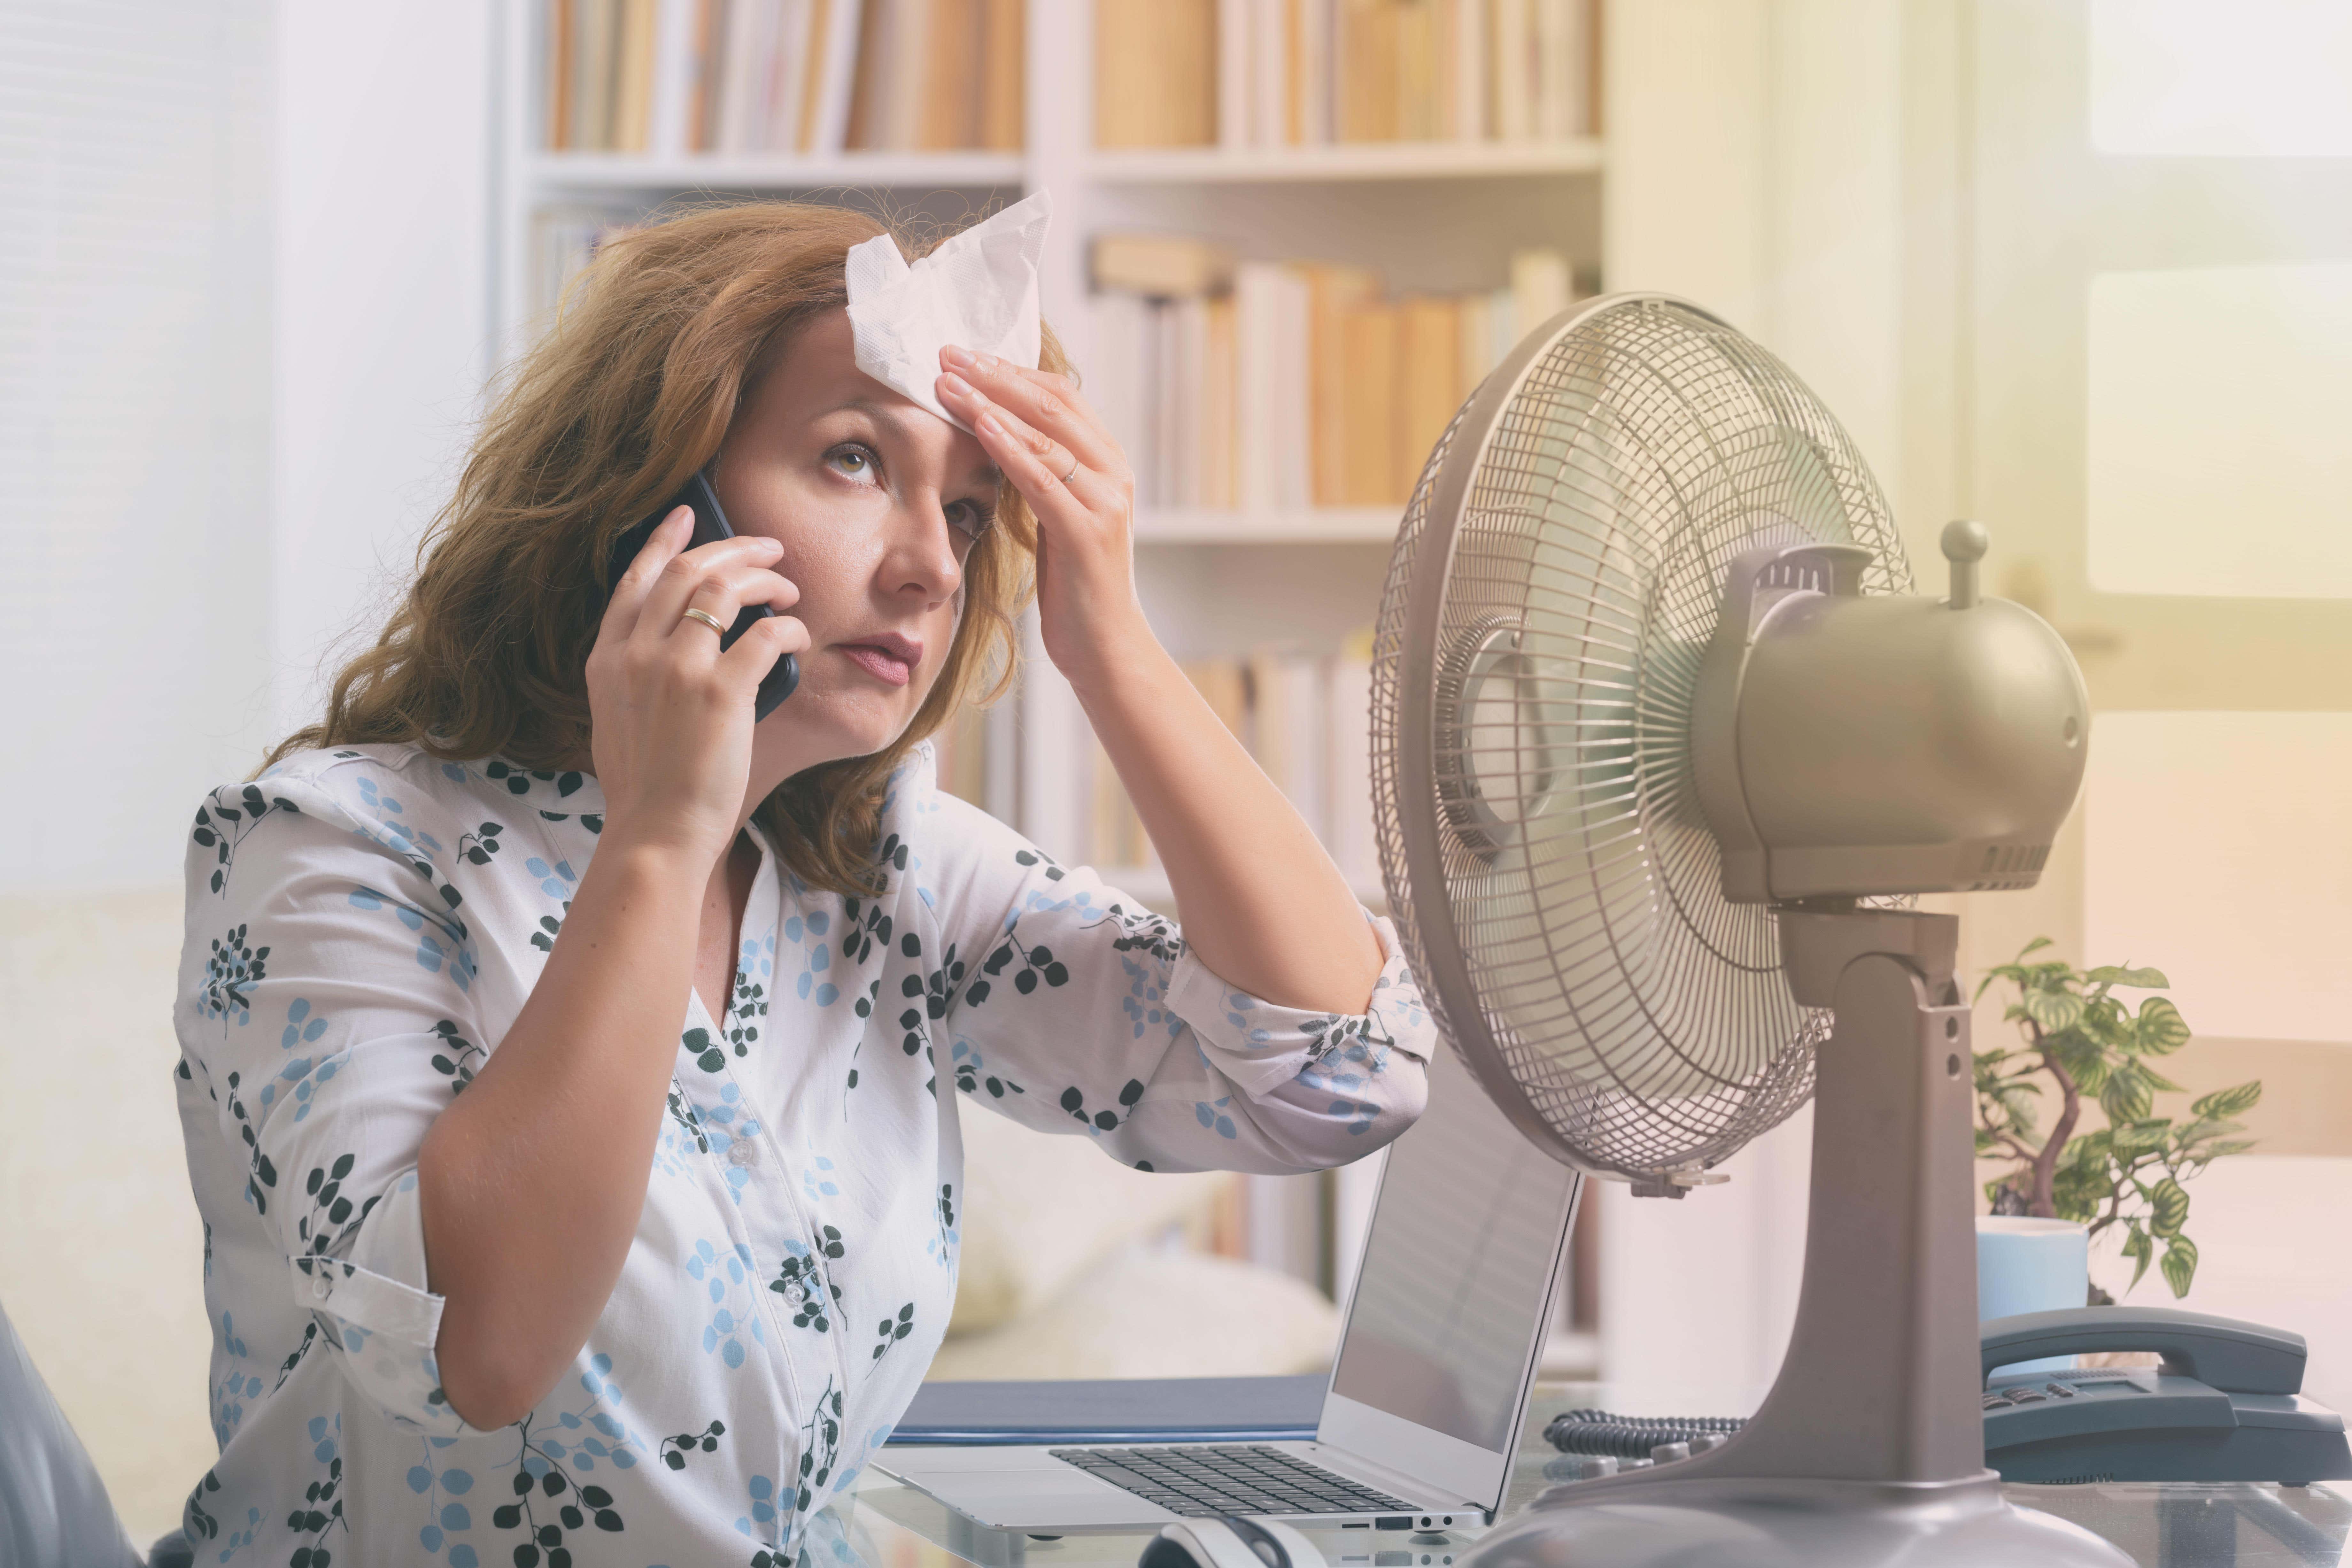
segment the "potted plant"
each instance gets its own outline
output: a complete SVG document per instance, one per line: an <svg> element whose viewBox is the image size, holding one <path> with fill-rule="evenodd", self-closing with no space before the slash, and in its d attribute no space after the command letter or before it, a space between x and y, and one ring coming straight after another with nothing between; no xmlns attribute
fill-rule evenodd
<svg viewBox="0 0 2352 1568"><path fill-rule="evenodd" d="M2236 1118L2258 1102L2263 1086L2255 1079L2199 1097L2181 1118L2154 1114L2157 1094L2186 1092L2158 1071L2154 1060L2182 1049L2191 1039L2189 1025L2168 997L2149 994L2130 1008L2116 991L2158 992L2169 987L2166 975L2152 967L2104 966L2080 971L2061 961L2027 962L2052 942L2042 937L1987 974L1976 995L2000 981L2016 991L2003 1018L2018 1026L2021 1043L1974 1053L1978 1158L2015 1160L2015 1167L1986 1184L1994 1213L2072 1220L2084 1225L2091 1237L2121 1226L2123 1254L2136 1264L2129 1290L2156 1260L2175 1298L2187 1294L2198 1264L2198 1248L2184 1230L2191 1203L2185 1184L2213 1161L2253 1146ZM2106 1125L2078 1134L2086 1096L2097 1100ZM2056 1116L2042 1130L2051 1089L2055 1090ZM2107 1300L2094 1287L2095 1304Z"/></svg>

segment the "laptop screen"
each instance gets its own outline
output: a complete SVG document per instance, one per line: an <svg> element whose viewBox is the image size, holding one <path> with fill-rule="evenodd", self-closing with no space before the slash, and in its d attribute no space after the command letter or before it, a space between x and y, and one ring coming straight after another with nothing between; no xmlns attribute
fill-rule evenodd
<svg viewBox="0 0 2352 1568"><path fill-rule="evenodd" d="M1431 1064L1428 1108L1389 1151L1331 1384L1331 1393L1498 1455L1510 1451L1532 1363L1538 1355L1578 1177L1513 1128L1451 1050Z"/></svg>

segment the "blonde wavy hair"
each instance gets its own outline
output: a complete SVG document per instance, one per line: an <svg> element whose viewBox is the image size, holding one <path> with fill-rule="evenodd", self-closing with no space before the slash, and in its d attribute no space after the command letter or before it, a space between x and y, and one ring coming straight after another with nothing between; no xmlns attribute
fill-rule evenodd
<svg viewBox="0 0 2352 1568"><path fill-rule="evenodd" d="M609 591L607 563L618 535L711 460L786 342L820 313L845 307L845 257L851 247L887 231L911 255L919 248L877 219L842 207L764 201L688 211L612 237L568 291L550 330L506 375L450 500L420 542L416 574L373 645L340 668L322 715L271 749L264 767L299 751L358 743L409 743L445 762L499 757L530 769L578 766L589 752L590 716L583 670ZM754 812L803 883L854 896L877 889L879 819L887 776L910 749L967 701L993 701L1012 679L1016 616L1033 591L1036 522L1017 491L1003 486L994 523L971 548L963 568L963 608L939 677L904 731L880 752L814 766L783 782ZM1067 374L1068 362L1048 330L1041 363Z"/></svg>

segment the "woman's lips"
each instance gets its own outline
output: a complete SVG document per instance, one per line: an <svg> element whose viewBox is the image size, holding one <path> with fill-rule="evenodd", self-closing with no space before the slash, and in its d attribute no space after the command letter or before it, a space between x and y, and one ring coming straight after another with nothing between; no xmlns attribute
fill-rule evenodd
<svg viewBox="0 0 2352 1568"><path fill-rule="evenodd" d="M906 686L911 678L911 668L908 662L880 647L868 644L843 645L842 652L878 679L892 686Z"/></svg>

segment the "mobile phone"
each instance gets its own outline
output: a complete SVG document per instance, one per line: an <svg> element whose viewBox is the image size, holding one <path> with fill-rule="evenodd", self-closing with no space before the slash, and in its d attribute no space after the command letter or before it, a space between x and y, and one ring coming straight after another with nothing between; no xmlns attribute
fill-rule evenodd
<svg viewBox="0 0 2352 1568"><path fill-rule="evenodd" d="M735 536L705 472L698 469L667 502L618 536L611 561L608 583L615 584L644 547L655 528L681 504L690 508L695 521L687 550ZM782 655L758 686L755 700L755 720L764 720L794 691L801 673L794 654ZM764 602L744 605L730 628L720 637L720 649L728 649L754 623L775 614Z"/></svg>

